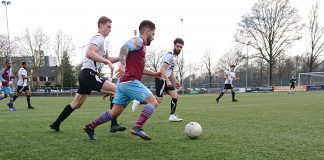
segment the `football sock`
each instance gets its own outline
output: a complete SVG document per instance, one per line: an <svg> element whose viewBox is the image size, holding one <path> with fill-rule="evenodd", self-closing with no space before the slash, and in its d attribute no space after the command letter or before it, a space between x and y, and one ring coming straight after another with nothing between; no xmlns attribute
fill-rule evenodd
<svg viewBox="0 0 324 160"><path fill-rule="evenodd" d="M69 103L63 110L57 119L54 123L57 125L60 125L72 112L76 109L73 109L70 105Z"/></svg>
<svg viewBox="0 0 324 160"><path fill-rule="evenodd" d="M171 114L170 112L171 116L173 113L174 115L176 110L177 104L177 99L173 98L171 100Z"/></svg>
<svg viewBox="0 0 324 160"><path fill-rule="evenodd" d="M103 112L100 116L95 119L95 120L88 124L86 126L92 129L95 129L97 126L106 122L113 119L112 114L111 116L111 111L106 111L108 112Z"/></svg>
<svg viewBox="0 0 324 160"><path fill-rule="evenodd" d="M234 102L235 98L235 92L232 91L232 99Z"/></svg>
<svg viewBox="0 0 324 160"><path fill-rule="evenodd" d="M224 92L221 92L218 98L216 99L220 99L224 94Z"/></svg>
<svg viewBox="0 0 324 160"><path fill-rule="evenodd" d="M113 96L110 96L110 108L112 111L113 105L113 103L112 102L114 98ZM117 125L118 124L116 119L111 119L111 126Z"/></svg>
<svg viewBox="0 0 324 160"><path fill-rule="evenodd" d="M27 96L26 100L27 99L28 108L29 107L31 107L30 98L30 96Z"/></svg>
<svg viewBox="0 0 324 160"><path fill-rule="evenodd" d="M151 104L150 103L146 104L143 108L143 110L142 110L140 115L137 121L134 126L134 128L142 128L142 127L144 124L150 117L153 113L155 109L155 107Z"/></svg>
<svg viewBox="0 0 324 160"><path fill-rule="evenodd" d="M13 100L14 101L19 97L16 95L14 95Z"/></svg>

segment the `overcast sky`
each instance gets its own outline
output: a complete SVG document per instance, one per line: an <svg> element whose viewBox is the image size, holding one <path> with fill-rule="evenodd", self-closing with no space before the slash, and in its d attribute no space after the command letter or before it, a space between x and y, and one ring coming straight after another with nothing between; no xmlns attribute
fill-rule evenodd
<svg viewBox="0 0 324 160"><path fill-rule="evenodd" d="M10 0L11 4L8 7L8 13L10 37L23 35L25 27L33 30L40 27L53 39L59 28L66 34L71 36L76 47L73 59L73 64L81 62L82 51L81 47L87 44L90 39L97 31L97 21L100 16L109 16L112 20L112 31L108 38L113 54L117 56L121 46L127 40L133 37L134 31L142 20L147 19L153 21L156 25L156 34L155 39L151 45L155 47L168 49L171 50L173 46L172 41L177 37L182 37L182 24L180 19L183 18L183 35L185 43L184 49L185 58L193 62L199 62L202 54L208 49L216 59L231 49L234 45L233 38L242 15L250 11L252 6L258 0L216 0L184 1L166 0L162 1L146 0L139 0L135 1L125 0L94 0L90 1L80 0L76 1L62 0ZM313 0L291 0L291 4L298 9L303 21L306 21L308 12L311 7ZM5 14L5 8L2 4L0 7L0 34L7 34ZM299 40L290 51L296 54L302 53L305 49L305 40ZM324 6L323 1L320 5L320 19L322 17Z"/></svg>

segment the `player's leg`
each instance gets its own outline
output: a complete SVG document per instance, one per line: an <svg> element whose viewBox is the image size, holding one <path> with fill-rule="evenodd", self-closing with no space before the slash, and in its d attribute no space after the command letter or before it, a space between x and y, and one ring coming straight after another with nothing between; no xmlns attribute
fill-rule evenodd
<svg viewBox="0 0 324 160"><path fill-rule="evenodd" d="M14 95L13 100L14 101L19 97L22 92L23 86L17 86L17 88L16 95Z"/></svg>
<svg viewBox="0 0 324 160"><path fill-rule="evenodd" d="M216 101L218 104L220 99L228 90L226 86L225 86L221 93L219 95L217 99L216 97Z"/></svg>
<svg viewBox="0 0 324 160"><path fill-rule="evenodd" d="M56 131L59 131L60 129L60 125L72 112L81 107L85 100L86 100L87 96L85 93L84 95L82 94L76 93L76 94L72 102L65 107L56 120L50 126L50 128Z"/></svg>
<svg viewBox="0 0 324 160"><path fill-rule="evenodd" d="M237 98L236 100L235 97L235 89L233 87L231 90L232 98L232 102L238 102Z"/></svg>
<svg viewBox="0 0 324 160"><path fill-rule="evenodd" d="M13 105L13 95L11 92L9 95L9 103L7 104L10 110L12 111L16 111L16 109Z"/></svg>
<svg viewBox="0 0 324 160"><path fill-rule="evenodd" d="M100 115L93 121L90 123L86 125L85 124L84 130L88 135L91 141L92 140L96 140L95 134L94 133L94 129L98 126L113 119L116 119L123 111L125 107L126 106L127 106L131 99L126 95L122 92L121 93L120 88L122 87L118 86L115 96L115 97L112 103L114 104L112 108L112 110L104 112Z"/></svg>
<svg viewBox="0 0 324 160"><path fill-rule="evenodd" d="M26 97L28 108L29 109L35 109L31 104L31 93L28 86L25 86L24 89L25 95L26 93Z"/></svg>
<svg viewBox="0 0 324 160"><path fill-rule="evenodd" d="M135 112L137 108L138 108L140 104L144 104L144 103L134 99L133 102L131 109L132 109L132 112Z"/></svg>
<svg viewBox="0 0 324 160"><path fill-rule="evenodd" d="M101 92L105 92L107 91L113 93L112 95L111 93L110 100L110 109L114 108L113 107L113 103L112 103L114 98L113 94L115 94L116 90L116 85L113 83L107 80L105 81L104 82L102 86L101 91ZM126 128L122 126L119 125L117 121L117 119L112 119L111 122L110 132L113 132L114 133L118 131L122 131L126 130Z"/></svg>
<svg viewBox="0 0 324 160"><path fill-rule="evenodd" d="M180 118L175 114L177 106L177 102L179 97L178 93L173 89L175 88L171 88L167 91L168 93L171 97L172 98L171 101L170 105L171 109L170 115L169 117L169 121L172 122L181 122L183 119Z"/></svg>
<svg viewBox="0 0 324 160"><path fill-rule="evenodd" d="M0 93L0 100L7 98L7 94L5 94L2 90Z"/></svg>
<svg viewBox="0 0 324 160"><path fill-rule="evenodd" d="M158 78L155 78L155 84L156 94L156 98L159 104L160 103L161 103L163 99L163 94L165 90L166 83L165 80L162 80ZM136 100L133 100L132 111L135 112L135 111L138 107L140 104L144 104L145 103L138 100L134 99Z"/></svg>
<svg viewBox="0 0 324 160"><path fill-rule="evenodd" d="M154 111L158 106L158 102L154 96L153 96L152 92L147 89L140 81L134 81L127 87L133 89L129 90L128 94L131 98L136 99L145 103L145 105L142 110L138 119L135 124L131 130L131 133L134 135L138 136L143 139L146 140L151 140L151 137L144 132L142 128L146 121L150 118Z"/></svg>

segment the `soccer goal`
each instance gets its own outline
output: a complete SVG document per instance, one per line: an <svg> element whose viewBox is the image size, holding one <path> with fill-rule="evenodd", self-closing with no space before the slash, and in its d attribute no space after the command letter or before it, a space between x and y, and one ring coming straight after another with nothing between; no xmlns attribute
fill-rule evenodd
<svg viewBox="0 0 324 160"><path fill-rule="evenodd" d="M301 85L324 85L324 72L308 72L306 73L299 73L298 80L298 86Z"/></svg>

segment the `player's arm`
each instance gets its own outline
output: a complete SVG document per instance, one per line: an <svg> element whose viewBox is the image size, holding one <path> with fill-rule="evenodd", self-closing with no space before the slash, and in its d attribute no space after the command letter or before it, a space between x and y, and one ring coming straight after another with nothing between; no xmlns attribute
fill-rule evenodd
<svg viewBox="0 0 324 160"><path fill-rule="evenodd" d="M165 62L164 62L161 67L160 70L161 74L162 72L164 76L163 75L163 79L165 79L167 83L167 85L171 85L171 83L168 76L167 77L166 71L169 64Z"/></svg>
<svg viewBox="0 0 324 160"><path fill-rule="evenodd" d="M105 52L108 54L104 55L104 58L109 60L111 63L115 63L119 61L119 57L109 57L108 52Z"/></svg>
<svg viewBox="0 0 324 160"><path fill-rule="evenodd" d="M110 68L113 69L113 66L110 60L107 59L98 55L97 53L99 49L99 47L97 45L93 44L89 44L89 46L86 53L86 57L94 61L102 63L109 65Z"/></svg>
<svg viewBox="0 0 324 160"><path fill-rule="evenodd" d="M160 78L164 77L164 74L161 72L155 72L145 68L143 72L144 75L150 76L158 78Z"/></svg>
<svg viewBox="0 0 324 160"><path fill-rule="evenodd" d="M3 82L7 82L6 81L3 77L2 74L4 74L5 70L3 69L2 68L0 76L0 80Z"/></svg>
<svg viewBox="0 0 324 160"><path fill-rule="evenodd" d="M226 72L223 77L225 80L229 77L228 76Z"/></svg>
<svg viewBox="0 0 324 160"><path fill-rule="evenodd" d="M126 59L128 55L129 51L129 49L127 45L125 45L120 49L119 60L120 64L117 72L117 77L120 77L124 75L125 73Z"/></svg>
<svg viewBox="0 0 324 160"><path fill-rule="evenodd" d="M177 89L181 87L180 82L179 83L175 76L173 72L172 72L169 78L174 82Z"/></svg>

